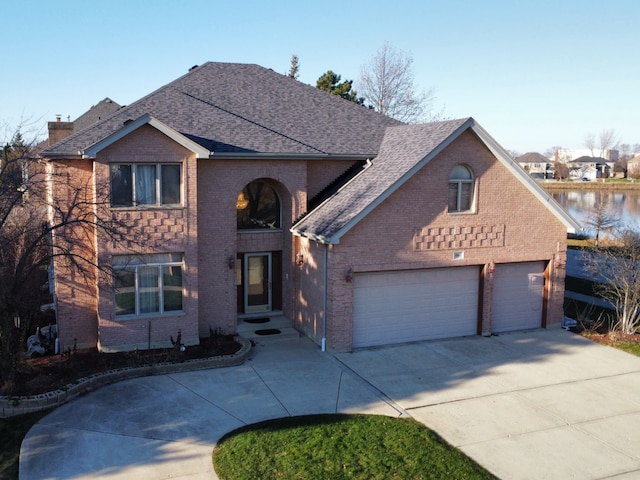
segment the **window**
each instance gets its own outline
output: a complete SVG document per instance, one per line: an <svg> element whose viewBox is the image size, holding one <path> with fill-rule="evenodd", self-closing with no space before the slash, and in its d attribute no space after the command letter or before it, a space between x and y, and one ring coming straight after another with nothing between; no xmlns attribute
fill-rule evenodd
<svg viewBox="0 0 640 480"><path fill-rule="evenodd" d="M473 176L470 170L466 167L462 165L457 165L452 171L449 178L448 209L449 212L463 212L470 211L472 207L473 195Z"/></svg>
<svg viewBox="0 0 640 480"><path fill-rule="evenodd" d="M116 316L160 315L183 311L183 261L182 254L176 253L136 256L114 256L113 261L113 267L115 294L115 312Z"/></svg>
<svg viewBox="0 0 640 480"><path fill-rule="evenodd" d="M111 205L115 207L181 205L181 164L111 164Z"/></svg>
<svg viewBox="0 0 640 480"><path fill-rule="evenodd" d="M278 196L274 189L267 183L260 181L254 181L247 185L238 196L236 205L237 211L237 226L238 230L254 229L278 229L281 227L280 218L280 201Z"/></svg>

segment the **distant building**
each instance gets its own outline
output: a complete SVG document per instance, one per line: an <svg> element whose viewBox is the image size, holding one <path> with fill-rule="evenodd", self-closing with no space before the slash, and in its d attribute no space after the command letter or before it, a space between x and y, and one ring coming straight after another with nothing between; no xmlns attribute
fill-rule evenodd
<svg viewBox="0 0 640 480"><path fill-rule="evenodd" d="M609 162L616 162L619 157L619 151L615 149L607 149L603 152L598 149L593 150L584 148L586 149L559 149L555 151L554 161L568 162L583 157L603 158ZM602 153L604 157L594 157L594 153L598 154Z"/></svg>
<svg viewBox="0 0 640 480"><path fill-rule="evenodd" d="M107 97L92 107L86 112L73 121L62 121L61 115L56 115L56 122L48 122L48 129L49 133L48 146L52 146L73 133L78 132L88 127L105 118L109 115L119 110L121 106Z"/></svg>
<svg viewBox="0 0 640 480"><path fill-rule="evenodd" d="M546 156L536 152L529 152L515 159L524 170L532 177L538 179L548 179L553 178L554 174L553 165Z"/></svg>
<svg viewBox="0 0 640 480"><path fill-rule="evenodd" d="M607 178L611 176L611 170L613 164L609 164L605 158L599 157L583 156L567 163L570 169L570 178L576 180L595 180L598 178Z"/></svg>
<svg viewBox="0 0 640 480"><path fill-rule="evenodd" d="M627 161L627 173L628 177L633 178L640 178L640 155L637 155Z"/></svg>

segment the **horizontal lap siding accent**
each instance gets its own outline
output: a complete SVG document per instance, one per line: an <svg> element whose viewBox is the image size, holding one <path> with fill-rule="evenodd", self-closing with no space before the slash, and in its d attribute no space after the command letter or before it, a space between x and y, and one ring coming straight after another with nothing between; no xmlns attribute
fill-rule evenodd
<svg viewBox="0 0 640 480"><path fill-rule="evenodd" d="M527 262L523 263L503 264L496 265L494 277L491 330L496 333L542 327L542 317L545 262Z"/></svg>
<svg viewBox="0 0 640 480"><path fill-rule="evenodd" d="M354 280L353 347L361 347L458 336L473 335L477 333L479 278L479 267L460 267L458 268L402 271L357 274Z"/></svg>

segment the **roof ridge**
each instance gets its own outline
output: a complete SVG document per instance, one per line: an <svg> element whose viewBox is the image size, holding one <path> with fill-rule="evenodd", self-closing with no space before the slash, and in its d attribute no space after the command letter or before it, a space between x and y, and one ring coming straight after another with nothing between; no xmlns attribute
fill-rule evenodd
<svg viewBox="0 0 640 480"><path fill-rule="evenodd" d="M195 100L210 106L226 113L247 122L266 130L277 135L297 143L323 154L328 154L328 153L311 145L279 132L275 130L243 116L223 108L209 101L200 98L194 95L184 91L179 92Z"/></svg>

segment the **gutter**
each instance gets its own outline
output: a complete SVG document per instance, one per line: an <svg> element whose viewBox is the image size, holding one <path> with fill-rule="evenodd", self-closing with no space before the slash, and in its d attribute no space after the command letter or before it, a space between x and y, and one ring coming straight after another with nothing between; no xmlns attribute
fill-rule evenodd
<svg viewBox="0 0 640 480"><path fill-rule="evenodd" d="M376 155L370 154L353 154L323 153L319 154L278 152L270 153L266 152L236 153L231 152L227 153L222 153L212 152L208 158L214 160L250 160L263 159L274 160L272 159L287 160L291 159L300 160L328 160L365 161Z"/></svg>

